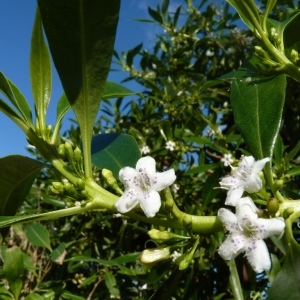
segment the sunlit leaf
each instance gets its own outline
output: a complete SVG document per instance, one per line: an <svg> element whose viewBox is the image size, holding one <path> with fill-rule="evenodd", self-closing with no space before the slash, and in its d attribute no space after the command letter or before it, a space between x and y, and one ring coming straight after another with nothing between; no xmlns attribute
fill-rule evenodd
<svg viewBox="0 0 300 300"><path fill-rule="evenodd" d="M122 167L128 166L135 167L137 160L141 157L141 153L135 140L132 136L125 134L100 134L93 137L92 144L92 163L100 169L107 169L111 171L115 177L118 177L119 172Z"/></svg>
<svg viewBox="0 0 300 300"><path fill-rule="evenodd" d="M32 125L32 116L30 107L25 98L21 93L17 87L0 71L0 90L10 101L13 105L21 114L22 118L28 125Z"/></svg>
<svg viewBox="0 0 300 300"><path fill-rule="evenodd" d="M285 75L271 76L263 76L255 66L257 60L253 59L243 64L236 72L232 82L231 93L231 103L234 115L235 121L247 146L252 155L257 159L261 159L267 157L272 157L275 143L278 134L281 121L285 97L286 79ZM272 176L269 164L266 168L270 171L267 172L270 184Z"/></svg>
<svg viewBox="0 0 300 300"><path fill-rule="evenodd" d="M14 295L16 299L18 299L23 285L22 275L23 275L25 268L24 270L23 260L23 256L22 252L19 247L15 246L12 247L7 249L6 248L5 254L3 270L3 272L9 284L10 288Z"/></svg>
<svg viewBox="0 0 300 300"><path fill-rule="evenodd" d="M43 123L43 127L46 125L45 120L47 110L50 100L51 92L52 88L51 67L50 56L47 45L44 40L43 32L40 13L37 7L31 40L30 65L30 74L32 90L37 114L39 121Z"/></svg>
<svg viewBox="0 0 300 300"><path fill-rule="evenodd" d="M114 43L118 19L120 0L113 0L109 1L103 0L54 0L50 1L46 0L38 0L40 10L43 24L48 41L53 60L68 99L75 113L80 127L84 154L86 159L85 161L86 171L90 173L89 161L92 133L95 118L98 112L100 102L111 63L114 47ZM89 177L93 174L85 174Z"/></svg>
<svg viewBox="0 0 300 300"><path fill-rule="evenodd" d="M26 229L26 235L28 239L34 246L47 248L48 250L52 251L50 243L50 238L48 230L41 224L39 223L32 223L28 225Z"/></svg>

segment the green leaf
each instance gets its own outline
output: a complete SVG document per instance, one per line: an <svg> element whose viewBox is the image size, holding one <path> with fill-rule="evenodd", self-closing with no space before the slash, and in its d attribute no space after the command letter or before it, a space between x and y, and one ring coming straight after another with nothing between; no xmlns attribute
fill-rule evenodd
<svg viewBox="0 0 300 300"><path fill-rule="evenodd" d="M25 232L28 239L34 246L47 248L48 250L52 251L52 249L50 243L50 239L48 230L41 224L39 223L32 223L28 225Z"/></svg>
<svg viewBox="0 0 300 300"><path fill-rule="evenodd" d="M42 296L36 293L32 293L28 295L25 297L25 300L45 300Z"/></svg>
<svg viewBox="0 0 300 300"><path fill-rule="evenodd" d="M120 0L113 0L109 1L105 0L54 0L50 1L46 0L38 0L40 10L43 24L48 41L53 60L68 99L75 113L80 127L83 147L85 172L87 177L92 177L92 171L90 161L91 143L94 121L98 111L106 80L109 71L114 48L114 43L116 32L120 4Z"/></svg>
<svg viewBox="0 0 300 300"><path fill-rule="evenodd" d="M32 116L30 107L25 98L21 93L17 87L0 71L0 90L8 99L21 114L23 119L27 124L28 126L32 125Z"/></svg>
<svg viewBox="0 0 300 300"><path fill-rule="evenodd" d="M0 297L1 297L0 299L5 300L9 300L13 299L13 294L9 291L8 291L6 287L2 286L0 288Z"/></svg>
<svg viewBox="0 0 300 300"><path fill-rule="evenodd" d="M292 214L286 221L286 225L287 255L285 259L284 263L280 271L273 282L268 294L268 300L275 300L296 299L300 299L300 288L299 284L300 280L300 246L294 238L292 228L293 222L297 222L300 214L299 213Z"/></svg>
<svg viewBox="0 0 300 300"><path fill-rule="evenodd" d="M12 109L7 103L0 98L0 110L16 124L26 133L28 129L28 126L17 112Z"/></svg>
<svg viewBox="0 0 300 300"><path fill-rule="evenodd" d="M78 296L68 291L64 291L61 296L63 298L61 299L76 300L85 300L87 299L80 296Z"/></svg>
<svg viewBox="0 0 300 300"><path fill-rule="evenodd" d="M255 27L253 24L251 16L250 17L248 10L245 8L247 7L249 2L245 1L233 0L227 0L227 2L235 8L239 15L242 21L248 26L251 31L253 31ZM253 14L257 20L259 19L257 11L252 10L250 9Z"/></svg>
<svg viewBox="0 0 300 300"><path fill-rule="evenodd" d="M104 274L105 284L109 291L111 295L116 296L114 297L119 297L120 295L119 289L117 288L116 284L116 280L112 272L109 271Z"/></svg>
<svg viewBox="0 0 300 300"><path fill-rule="evenodd" d="M286 79L285 75L271 76L265 76L259 73L255 66L257 58L245 62L236 72L232 82L231 95L231 102L235 120L243 138L253 156L257 159L261 159L267 157L272 157L275 143L278 133L281 121L285 97ZM272 182L271 176L270 164L267 173L269 184Z"/></svg>
<svg viewBox="0 0 300 300"><path fill-rule="evenodd" d="M33 95L38 120L39 120L41 130L45 129L46 125L46 116L48 105L49 105L52 87L51 69L51 65L49 52L46 44L44 40L43 32L40 13L39 9L37 6L31 41L30 64L30 76Z"/></svg>
<svg viewBox="0 0 300 300"><path fill-rule="evenodd" d="M5 254L4 261L3 272L9 284L10 288L10 289L13 293L16 299L18 299L21 291L22 290L23 282L22 278L21 278L24 272L23 257L22 251L16 246L11 247L13 248L6 249Z"/></svg>
<svg viewBox="0 0 300 300"><path fill-rule="evenodd" d="M149 7L148 8L148 12L151 17L157 22L161 24L163 23L163 19L161 15L159 14L160 13L154 10Z"/></svg>
<svg viewBox="0 0 300 300"><path fill-rule="evenodd" d="M126 166L135 167L137 160L141 157L141 153L135 140L132 136L125 134L101 134L93 137L92 144L92 163L100 169L107 169L112 171L113 175L118 178L118 176L120 169Z"/></svg>
<svg viewBox="0 0 300 300"><path fill-rule="evenodd" d="M164 281L164 282L157 290L149 299L149 300L153 300L170 299L173 293L176 289L178 286L179 281L182 276L184 273L184 272L177 269L169 276L169 278L168 279Z"/></svg>
<svg viewBox="0 0 300 300"><path fill-rule="evenodd" d="M1 197L0 206L0 216L13 216L16 212L20 205L22 204L30 190L32 184L40 170L44 165L44 164L29 158L17 155L12 155L0 159L0 193ZM0 232L5 235L6 230Z"/></svg>
<svg viewBox="0 0 300 300"><path fill-rule="evenodd" d="M61 264L61 257L64 258L66 251L65 252L66 244L64 243L60 243L58 247L53 250L50 255L51 260L60 264Z"/></svg>
<svg viewBox="0 0 300 300"><path fill-rule="evenodd" d="M133 95L138 95L141 97L143 97L141 93L139 92L134 92L128 89L120 84L114 82L108 81L107 81L103 92L102 99L120 98L123 97Z"/></svg>

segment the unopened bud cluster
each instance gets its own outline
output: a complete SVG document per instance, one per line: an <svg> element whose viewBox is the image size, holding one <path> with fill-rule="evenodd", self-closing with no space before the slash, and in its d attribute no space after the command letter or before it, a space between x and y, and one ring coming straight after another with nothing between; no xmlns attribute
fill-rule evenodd
<svg viewBox="0 0 300 300"><path fill-rule="evenodd" d="M87 195L87 193L85 189L85 184L83 180L79 178L76 183L76 186L71 183L67 181L61 182L53 182L50 188L51 193L63 197L68 206L74 206L74 200L82 199L80 200L86 199ZM83 204L82 201L81 204Z"/></svg>
<svg viewBox="0 0 300 300"><path fill-rule="evenodd" d="M83 163L83 159L82 152L79 147L76 147L73 151L73 149L72 145L68 142L63 143L65 144L60 144L58 148L58 154L59 154L61 158L66 159L70 162L73 168L79 177L83 177L83 169L82 167Z"/></svg>

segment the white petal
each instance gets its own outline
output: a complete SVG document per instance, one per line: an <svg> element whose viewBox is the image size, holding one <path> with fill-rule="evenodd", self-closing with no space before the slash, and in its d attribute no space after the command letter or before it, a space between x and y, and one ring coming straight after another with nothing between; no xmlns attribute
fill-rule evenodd
<svg viewBox="0 0 300 300"><path fill-rule="evenodd" d="M256 221L258 218L257 214L258 210L254 203L250 197L242 197L238 202L236 206L236 214L238 221L239 222L246 219L251 222L256 222Z"/></svg>
<svg viewBox="0 0 300 300"><path fill-rule="evenodd" d="M139 198L142 196L137 191L132 189L129 189L124 192L124 193L117 201L115 204L116 209L121 213L126 213L131 210L137 205L139 204Z"/></svg>
<svg viewBox="0 0 300 300"><path fill-rule="evenodd" d="M221 188L229 190L230 189L233 187L236 187L241 185L241 180L238 178L234 176L227 176L223 178L222 179L220 183L221 187Z"/></svg>
<svg viewBox="0 0 300 300"><path fill-rule="evenodd" d="M153 190L152 191L144 195L140 201L140 203L141 207L145 214L148 218L154 217L155 215L159 210L161 205L161 201L159 193Z"/></svg>
<svg viewBox="0 0 300 300"><path fill-rule="evenodd" d="M244 191L244 187L242 186L238 186L240 187L235 187L230 189L227 194L227 199L226 197L225 204L227 205L236 206L237 203L242 196Z"/></svg>
<svg viewBox="0 0 300 300"><path fill-rule="evenodd" d="M254 270L255 272L259 273L265 270L265 271L269 270L271 266L271 262L268 250L266 245L264 241L262 240L252 240L246 245L245 250L245 252L248 260L251 266Z"/></svg>
<svg viewBox="0 0 300 300"><path fill-rule="evenodd" d="M279 217L278 218L266 219L260 218L259 217L255 223L257 231L256 235L258 238L263 239L267 238L273 235L279 235L283 233L285 227L285 223L283 218Z"/></svg>
<svg viewBox="0 0 300 300"><path fill-rule="evenodd" d="M225 227L226 230L232 232L236 232L234 231L239 230L237 223L237 219L236 215L229 210L224 208L220 208L218 212L218 217Z"/></svg>
<svg viewBox="0 0 300 300"><path fill-rule="evenodd" d="M254 164L255 160L253 156L245 156L241 159L243 160L239 163L239 169L246 170L244 169L249 169L249 170L251 169L253 164Z"/></svg>
<svg viewBox="0 0 300 300"><path fill-rule="evenodd" d="M263 159L262 159L255 162L252 167L252 172L258 174L264 167L266 163L270 161L270 158L268 157Z"/></svg>
<svg viewBox="0 0 300 300"><path fill-rule="evenodd" d="M119 172L119 177L120 181L124 184L125 188L125 189L130 188L134 188L134 189L138 186L140 189L140 184L138 178L139 178L139 174L138 173L134 168L128 167L123 167Z"/></svg>
<svg viewBox="0 0 300 300"><path fill-rule="evenodd" d="M225 240L222 244L218 250L219 255L225 260L230 260L234 258L241 253L244 249L245 243L245 239L243 235L241 234L230 234Z"/></svg>
<svg viewBox="0 0 300 300"><path fill-rule="evenodd" d="M258 175L253 173L251 173L248 178L247 181L245 181L244 189L249 193L254 193L259 191L262 187L262 181Z"/></svg>
<svg viewBox="0 0 300 300"><path fill-rule="evenodd" d="M152 188L157 191L160 191L173 184L176 179L176 177L174 169L170 169L170 170L160 173L156 173L154 177L152 179Z"/></svg>
<svg viewBox="0 0 300 300"><path fill-rule="evenodd" d="M144 170L147 175L151 178L154 176L155 176L156 170L156 164L155 160L151 157L150 156L146 156L139 159L136 165L136 169L138 173L141 169Z"/></svg>

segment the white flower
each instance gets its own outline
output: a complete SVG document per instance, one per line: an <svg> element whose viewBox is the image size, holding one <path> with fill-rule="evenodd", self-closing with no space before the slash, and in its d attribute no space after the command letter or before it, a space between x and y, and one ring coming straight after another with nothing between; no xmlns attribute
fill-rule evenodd
<svg viewBox="0 0 300 300"><path fill-rule="evenodd" d="M131 210L139 204L147 217L154 217L159 210L161 205L161 200L158 192L171 185L176 180L174 169L171 169L165 172L160 173L156 172L155 160L151 157L147 156L137 160L136 169L129 167L122 168L119 173L119 177L125 188L125 192L118 200L115 205L116 209L121 213L126 213Z"/></svg>
<svg viewBox="0 0 300 300"><path fill-rule="evenodd" d="M232 158L232 154L224 154L223 158L221 160L224 164L224 166L230 166L233 162L234 160Z"/></svg>
<svg viewBox="0 0 300 300"><path fill-rule="evenodd" d="M171 141L167 141L166 144L166 149L171 150L169 151L174 151L176 143L175 145L175 142Z"/></svg>
<svg viewBox="0 0 300 300"><path fill-rule="evenodd" d="M150 153L150 148L146 145L144 145L141 149L141 153L143 154L147 154Z"/></svg>
<svg viewBox="0 0 300 300"><path fill-rule="evenodd" d="M270 256L266 245L263 239L267 238L273 235L278 235L282 234L285 227L284 219L280 217L269 219L258 218L257 213L257 209L249 196L241 199L240 200L236 207L236 214L234 214L230 211L224 208L219 209L218 214L219 219L221 220L229 234L219 249L218 252L224 260L230 260L234 258L242 252L244 252L252 268L258 273L264 270L269 270L271 266Z"/></svg>
<svg viewBox="0 0 300 300"><path fill-rule="evenodd" d="M178 258L182 256L182 253L181 253L176 250L171 254L172 261L175 262Z"/></svg>
<svg viewBox="0 0 300 300"><path fill-rule="evenodd" d="M243 156L237 169L233 169L232 175L224 177L220 182L221 188L229 190L227 196L225 203L227 205L235 206L240 198L241 198L244 191L251 193L258 192L262 187L262 182L258 174L263 168L266 162L270 160L269 158L265 158L261 160L255 161L254 157L250 156Z"/></svg>
<svg viewBox="0 0 300 300"><path fill-rule="evenodd" d="M174 194L176 194L180 188L178 184L176 184L176 183L172 185L171 190L172 190Z"/></svg>

